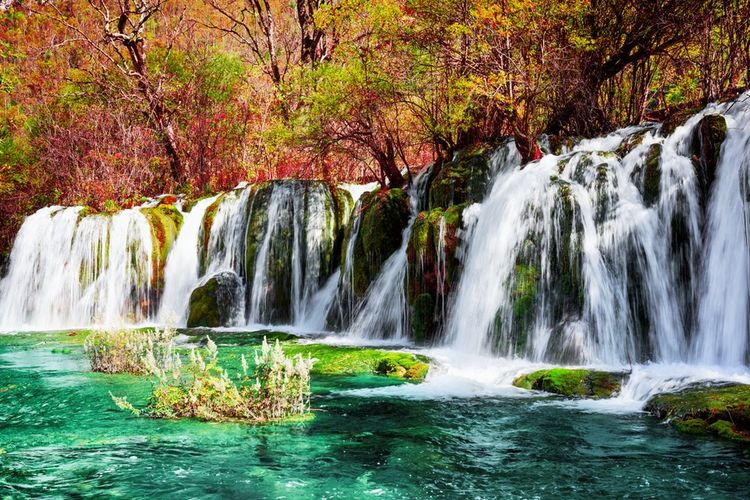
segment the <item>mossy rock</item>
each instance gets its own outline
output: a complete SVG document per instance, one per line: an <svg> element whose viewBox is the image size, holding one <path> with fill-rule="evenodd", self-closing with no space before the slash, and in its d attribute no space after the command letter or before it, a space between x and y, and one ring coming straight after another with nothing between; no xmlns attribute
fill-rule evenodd
<svg viewBox="0 0 750 500"><path fill-rule="evenodd" d="M660 419L666 419L680 431L695 434L710 434L729 439L750 442L750 385L738 384L731 384L720 386L701 386L689 388L675 393L658 394L649 399L644 409Z"/></svg>
<svg viewBox="0 0 750 500"><path fill-rule="evenodd" d="M442 301L447 301L448 296L454 288L460 273L460 261L457 255L459 240L458 231L463 228L462 214L467 205L468 204L455 205L447 209L437 208L419 213L414 224L407 247L407 300L411 308L410 316L412 333L417 342L425 342L433 339L439 326L447 319L442 317L443 309L436 306Z"/></svg>
<svg viewBox="0 0 750 500"><path fill-rule="evenodd" d="M389 351L378 349L360 347L338 346L319 344L284 343L283 347L287 356L292 356L298 354L305 356L309 355L316 360L311 373L319 375L379 375L408 381L417 382L423 381L429 370L429 358L423 356L401 351Z"/></svg>
<svg viewBox="0 0 750 500"><path fill-rule="evenodd" d="M639 168L635 171L642 174L643 178L642 183L642 194L645 205L649 207L653 206L658 200L660 196L661 168L661 156L662 148L661 144L652 144L647 151L645 158L642 173Z"/></svg>
<svg viewBox="0 0 750 500"><path fill-rule="evenodd" d="M181 212L172 205L166 204L161 204L156 207L144 208L140 209L148 221L151 228L153 245L153 281L152 286L161 290L163 283L164 274L163 272L167 257L176 239L183 222L183 217Z"/></svg>
<svg viewBox="0 0 750 500"><path fill-rule="evenodd" d="M458 152L454 160L443 162L431 182L429 192L429 204L430 210L439 207L446 208L450 206L467 202L472 203L481 201L485 195L493 175L488 159L489 151L487 146L480 146L465 149Z"/></svg>
<svg viewBox="0 0 750 500"><path fill-rule="evenodd" d="M703 117L697 125L694 132L692 144L693 161L700 188L702 193L702 201L705 207L708 202L708 196L716 174L722 144L727 135L727 125L724 117L717 114L710 114Z"/></svg>
<svg viewBox="0 0 750 500"><path fill-rule="evenodd" d="M234 272L220 272L208 279L205 284L194 289L190 296L187 328L200 327L217 327L230 326L237 313L237 306L242 298L242 286L240 278Z"/></svg>
<svg viewBox="0 0 750 500"><path fill-rule="evenodd" d="M221 204L224 200L225 194L220 194L207 208L204 214L200 229L199 244L199 253L200 273L203 274L206 268L206 264L208 257L208 248L210 240L211 229Z"/></svg>
<svg viewBox="0 0 750 500"><path fill-rule="evenodd" d="M598 399L612 397L621 390L623 375L609 372L585 369L553 368L551 369L541 370L519 377L512 382L514 386L530 390L536 390L548 392L568 397Z"/></svg>
<svg viewBox="0 0 750 500"><path fill-rule="evenodd" d="M356 297L360 298L364 296L369 286L379 273L385 260L401 246L403 231L407 225L411 214L408 194L401 189L383 189L373 192L364 194L361 199L359 213L354 215L361 218L359 232L354 242L353 257L353 291ZM342 248L342 263L345 259L346 248Z"/></svg>
<svg viewBox="0 0 750 500"><path fill-rule="evenodd" d="M641 130L637 132L624 138L621 143L615 151L615 152L620 158L624 158L626 156L642 143L645 136L648 130Z"/></svg>

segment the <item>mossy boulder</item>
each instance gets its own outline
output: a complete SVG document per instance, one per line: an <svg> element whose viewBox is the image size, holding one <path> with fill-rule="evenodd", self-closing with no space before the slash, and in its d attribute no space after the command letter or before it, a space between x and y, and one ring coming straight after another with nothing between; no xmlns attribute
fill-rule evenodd
<svg viewBox="0 0 750 500"><path fill-rule="evenodd" d="M160 291L163 285L164 273L164 268L168 254L172 247L176 239L183 222L183 217L181 212L173 205L162 203L155 207L145 208L140 209L148 221L152 232L153 250L153 273L152 271L153 281L152 286Z"/></svg>
<svg viewBox="0 0 750 500"><path fill-rule="evenodd" d="M568 397L598 399L611 397L620 391L623 379L622 374L586 369L553 368L549 369L536 371L530 374L521 376L513 381L513 385L523 389L544 391Z"/></svg>
<svg viewBox="0 0 750 500"><path fill-rule="evenodd" d="M401 189L393 189L383 189L373 192L364 194L361 199L358 212L355 216L360 218L359 225L359 230L356 236L350 234L347 239L349 244L354 244L352 269L353 293L358 298L363 297L370 284L378 275L386 259L402 245L402 234L408 223L411 214L408 194ZM345 262L346 250L345 246L342 250L342 262Z"/></svg>
<svg viewBox="0 0 750 500"><path fill-rule="evenodd" d="M208 257L208 248L210 240L211 231L215 218L224 199L225 194L221 194L216 198L214 202L209 205L204 214L199 233L199 255L200 271L202 275L205 271Z"/></svg>
<svg viewBox="0 0 750 500"><path fill-rule="evenodd" d="M649 399L644 409L660 419L666 419L680 431L693 434L710 434L734 440L750 442L750 385L737 384L718 386L696 386L673 393L658 394Z"/></svg>
<svg viewBox="0 0 750 500"><path fill-rule="evenodd" d="M703 204L707 205L711 186L715 178L721 147L727 133L727 125L724 117L717 114L710 114L703 117L697 125L694 131L692 144L693 162L701 191Z"/></svg>
<svg viewBox="0 0 750 500"><path fill-rule="evenodd" d="M439 207L445 208L467 202L472 203L482 201L493 176L492 169L489 160L490 148L486 146L479 146L462 150L456 153L455 158L450 161L445 161L439 165L431 181L429 192L429 207L433 209Z"/></svg>
<svg viewBox="0 0 750 500"><path fill-rule="evenodd" d="M235 319L242 296L242 283L238 275L232 272L220 272L210 278L202 285L193 290L190 297L188 319L187 324L188 328L199 327L217 327L230 326Z"/></svg>
<svg viewBox="0 0 750 500"><path fill-rule="evenodd" d="M658 200L661 193L660 189L661 173L661 162L662 144L655 143L649 146L646 152L642 163L636 166L631 174L631 178L636 185L640 186L640 190L644 203L648 207L653 206Z"/></svg>
<svg viewBox="0 0 750 500"><path fill-rule="evenodd" d="M446 209L438 208L418 213L407 247L408 274L407 300L411 308L411 327L414 338L419 342L431 340L440 326L446 319L442 316L445 308L437 306L447 303L448 296L454 288L460 273L460 261L457 255L459 243L459 232L463 227L462 213L468 204L459 204Z"/></svg>

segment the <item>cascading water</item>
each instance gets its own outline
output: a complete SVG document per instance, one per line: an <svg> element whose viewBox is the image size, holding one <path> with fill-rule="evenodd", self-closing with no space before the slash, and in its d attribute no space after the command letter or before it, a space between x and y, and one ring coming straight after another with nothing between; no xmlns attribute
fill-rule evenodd
<svg viewBox="0 0 750 500"><path fill-rule="evenodd" d="M74 327L101 324L113 325L139 323L148 319L156 309L152 292L154 262L152 232L147 218L138 209L124 210L112 216L98 215L85 216L83 208L47 207L27 218L18 235L12 251L8 275L0 283L0 323L2 329L29 328L41 329Z"/></svg>
<svg viewBox="0 0 750 500"><path fill-rule="evenodd" d="M415 178L409 193L411 215L406 227L403 231L401 247L394 252L384 263L381 271L373 283L369 286L364 299L355 313L354 320L348 330L351 335L363 338L386 338L396 341L405 341L408 335L408 310L405 293L405 285L407 265L407 245L422 201L425 197L425 191L429 174L424 171ZM354 246L350 241L348 248Z"/></svg>
<svg viewBox="0 0 750 500"><path fill-rule="evenodd" d="M165 269L165 291L162 297L158 317L159 321L166 324L173 324L184 325L187 317L187 310L190 294L199 281L199 257L198 252L201 227L206 211L215 201L217 196L199 200L189 212L183 214L184 222L166 262Z"/></svg>
<svg viewBox="0 0 750 500"><path fill-rule="evenodd" d="M448 326L447 342L456 348L478 353L487 352L539 361L620 364L649 360L666 362L685 361L735 365L747 362L749 310L747 229L740 180L747 179L750 118L746 102L708 107L665 139L652 127L624 129L604 138L584 141L563 156L549 155L524 167L500 172L488 197L483 203L465 261L465 266ZM721 113L727 118L729 132L721 150L716 177L708 199L702 202L691 149L697 125L706 114ZM628 141L639 145L626 149Z"/></svg>

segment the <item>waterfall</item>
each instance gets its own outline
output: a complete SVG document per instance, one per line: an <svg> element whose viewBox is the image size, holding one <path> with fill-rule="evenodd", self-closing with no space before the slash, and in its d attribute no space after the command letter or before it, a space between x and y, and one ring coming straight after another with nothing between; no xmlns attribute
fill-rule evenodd
<svg viewBox="0 0 750 500"><path fill-rule="evenodd" d="M747 101L750 97L747 93L745 99L734 104L720 106L717 110L725 116L727 123L727 135L721 149L716 177L712 190L707 214L706 247L702 270L698 316L697 334L691 355L694 361L722 365L739 365L747 362L749 355L750 329L748 325L750 318L750 248L748 244L748 230L750 226L746 210L749 200L745 183L750 171L750 105Z"/></svg>
<svg viewBox="0 0 750 500"><path fill-rule="evenodd" d="M158 315L159 321L168 324L184 325L187 317L187 310L190 294L199 281L199 259L198 252L201 227L206 211L216 200L219 196L215 196L199 200L189 212L183 214L184 222L171 251L168 256L165 267L165 291L162 297Z"/></svg>
<svg viewBox="0 0 750 500"><path fill-rule="evenodd" d="M522 166L515 148L506 143L487 158L492 185L482 202L455 207L463 229L447 228L443 205L432 206L430 168L418 176L410 188L408 223L404 193L400 193L397 216L401 240L394 231L385 251L366 258L366 272L355 272L355 247L379 234L362 228L363 201L353 199L345 190L358 197L369 187L347 186L338 189L318 181L281 180L246 186L196 202L191 211L180 212L159 200L112 214L90 214L86 207L45 207L27 218L16 237L6 275L0 282L0 329L5 330L152 323L186 324L191 293L218 273L230 272L238 286L238 324L289 324L321 332L332 322L355 337L407 341L412 334L406 292L409 279L407 250L419 211L432 212L434 255L416 264L435 284L430 305L438 342L473 355L521 358L532 362L618 365L647 362L735 366L747 363L750 349L750 108L747 95L732 103L711 105L666 135L656 123L622 129L604 137L584 140L563 151ZM703 152L695 149L704 124L708 118L726 120L727 132L708 175ZM160 209L182 219L165 240Z"/></svg>
<svg viewBox="0 0 750 500"><path fill-rule="evenodd" d="M363 300L354 315L354 319L348 330L351 335L363 338L386 338L396 341L408 340L408 309L405 292L405 285L407 266L407 248L410 236L426 190L429 174L426 169L415 178L409 192L409 201L411 213L409 220L403 232L401 245L384 263L378 276L369 286ZM350 242L347 250L354 245Z"/></svg>
<svg viewBox="0 0 750 500"><path fill-rule="evenodd" d="M40 210L26 219L16 239L11 255L8 275L0 282L0 324L3 329L28 328L42 329L76 327L100 324L140 323L150 318L155 308L152 293L154 259L151 227L145 216L138 209L124 210L112 216L100 215L85 216L83 207L49 207Z"/></svg>
<svg viewBox="0 0 750 500"><path fill-rule="evenodd" d="M626 128L603 138L582 141L567 153L547 156L522 167L501 171L483 204L466 253L463 272L449 319L446 342L460 350L551 362L624 364L649 360L664 362L687 361L735 366L747 362L750 270L747 237L747 190L741 189L748 176L750 140L750 107L744 102L708 106L665 139L654 126ZM691 150L697 126L703 117L717 113L726 117L729 131L722 147L715 179L707 200L702 199Z"/></svg>

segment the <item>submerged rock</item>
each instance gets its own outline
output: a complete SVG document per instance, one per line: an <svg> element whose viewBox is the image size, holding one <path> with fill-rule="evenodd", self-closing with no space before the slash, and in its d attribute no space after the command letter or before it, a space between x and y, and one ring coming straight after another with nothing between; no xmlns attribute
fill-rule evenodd
<svg viewBox="0 0 750 500"><path fill-rule="evenodd" d="M520 376L513 381L513 385L523 389L544 391L569 397L599 399L613 397L621 388L624 375L620 373L615 373L586 369L552 368L553 369L540 370L527 375Z"/></svg>
<svg viewBox="0 0 750 500"><path fill-rule="evenodd" d="M238 305L242 299L242 283L238 275L232 272L221 272L211 277L205 284L194 289L190 296L187 328L200 327L215 327L230 326L238 311Z"/></svg>
<svg viewBox="0 0 750 500"><path fill-rule="evenodd" d="M695 434L711 434L738 441L750 441L750 385L732 384L721 386L703 386L689 388L676 393L659 394L649 399L644 409L659 418L666 419L680 431Z"/></svg>

